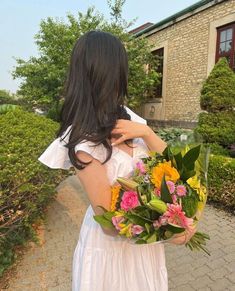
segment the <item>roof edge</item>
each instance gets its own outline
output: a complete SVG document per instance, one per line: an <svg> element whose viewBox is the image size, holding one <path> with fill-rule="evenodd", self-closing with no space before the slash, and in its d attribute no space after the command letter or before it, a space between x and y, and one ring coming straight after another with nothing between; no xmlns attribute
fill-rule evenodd
<svg viewBox="0 0 235 291"><path fill-rule="evenodd" d="M228 0L202 0L198 2L197 2L194 4L162 20L161 21L154 24L134 34L135 37L137 37L149 32L153 31L155 28L159 28L162 27L162 29L163 29L177 22L189 17L190 16L194 15L192 14L186 16L188 13L193 12L198 9L200 9L200 11L195 12L195 14L206 9L208 9L207 8ZM207 6L203 8L203 6Z"/></svg>

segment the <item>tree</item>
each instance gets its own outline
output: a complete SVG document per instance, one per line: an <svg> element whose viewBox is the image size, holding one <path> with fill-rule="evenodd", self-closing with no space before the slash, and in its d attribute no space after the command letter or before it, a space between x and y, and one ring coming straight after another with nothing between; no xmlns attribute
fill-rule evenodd
<svg viewBox="0 0 235 291"><path fill-rule="evenodd" d="M146 73L145 64L149 64L155 67L157 62L151 54L151 46L145 38L136 38L132 35L128 33L128 29L134 22L127 22L121 17L122 10L125 0L109 0L108 3L112 19L108 22L101 13L96 11L93 6L88 8L85 14L78 12L77 17L71 14L67 14L67 23L60 20L49 17L45 20L41 20L39 32L35 35L35 39L39 53L39 57L30 57L28 61L16 58L17 65L13 73L13 78L20 78L22 81L19 89L17 93L21 95L34 105L38 105L45 110L52 108L53 112L61 107L61 97L70 59L71 52L74 44L81 35L90 30L97 29L113 33L124 43L128 54L129 64L129 100L127 100L128 105L133 108L138 106L146 100L151 94L159 76L153 69Z"/></svg>
<svg viewBox="0 0 235 291"><path fill-rule="evenodd" d="M215 65L213 69L207 79L203 85L201 92L201 108L209 112L232 111L235 106L235 75L229 66L228 62L226 58L221 58Z"/></svg>
<svg viewBox="0 0 235 291"><path fill-rule="evenodd" d="M234 72L230 68L226 58L221 58L215 65L213 69L207 79L203 85L201 92L201 97L200 101L201 105L201 108L207 111L200 113L199 118L198 124L196 131L201 134L205 142L212 143L217 143L225 147L231 147L235 142L235 76Z"/></svg>

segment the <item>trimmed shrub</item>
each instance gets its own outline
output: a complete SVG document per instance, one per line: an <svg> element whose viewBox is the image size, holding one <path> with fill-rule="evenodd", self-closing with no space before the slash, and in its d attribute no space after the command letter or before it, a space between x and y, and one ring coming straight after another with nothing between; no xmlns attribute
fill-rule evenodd
<svg viewBox="0 0 235 291"><path fill-rule="evenodd" d="M200 100L201 108L209 112L228 111L232 111L235 106L235 75L229 66L226 58L220 58L218 62L215 65L213 69L207 79L203 85L201 92L201 98Z"/></svg>
<svg viewBox="0 0 235 291"><path fill-rule="evenodd" d="M44 218L44 210L50 201L56 194L55 188L69 173L69 171L61 170L51 169L39 162L37 159L53 139L58 128L59 124L43 116L39 116L33 113L17 108L16 110L0 115L0 277L4 271L15 259L14 252L14 246L18 244L24 244L28 239L38 242L33 226L34 223Z"/></svg>
<svg viewBox="0 0 235 291"><path fill-rule="evenodd" d="M235 160L231 158L217 155L210 155L210 161L208 175L208 182L209 190L208 201L214 202L220 206L226 208L230 210L235 211Z"/></svg>
<svg viewBox="0 0 235 291"><path fill-rule="evenodd" d="M217 113L202 113L199 115L198 126L195 130L198 133L203 137L204 142L209 143L217 143L225 147L226 147L231 144L235 143L235 112L219 112Z"/></svg>
<svg viewBox="0 0 235 291"><path fill-rule="evenodd" d="M201 96L200 100L201 108L207 111L208 113L203 113L199 114L199 118L198 125L194 131L202 135L204 142L209 143L217 143L223 147L228 148L235 143L235 76L234 72L230 68L226 58L220 58L214 67L207 79L204 83L201 92Z"/></svg>

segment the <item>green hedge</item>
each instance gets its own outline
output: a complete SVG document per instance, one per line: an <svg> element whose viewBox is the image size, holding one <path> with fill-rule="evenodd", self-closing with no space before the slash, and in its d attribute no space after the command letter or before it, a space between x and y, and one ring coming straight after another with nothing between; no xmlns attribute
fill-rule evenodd
<svg viewBox="0 0 235 291"><path fill-rule="evenodd" d="M235 211L235 159L223 156L217 155L210 155L210 161L208 175L209 193L208 197L208 201L212 201L221 206L230 210Z"/></svg>
<svg viewBox="0 0 235 291"><path fill-rule="evenodd" d="M45 117L19 109L14 111L10 111L5 114L0 115L0 277L4 271L15 259L14 246L20 244L24 244L27 240L31 239L37 242L37 237L32 225L39 220L44 218L44 210L50 201L56 194L55 188L69 173L69 171L51 169L41 163L37 160L40 155L55 137L55 132L57 131L59 124Z"/></svg>

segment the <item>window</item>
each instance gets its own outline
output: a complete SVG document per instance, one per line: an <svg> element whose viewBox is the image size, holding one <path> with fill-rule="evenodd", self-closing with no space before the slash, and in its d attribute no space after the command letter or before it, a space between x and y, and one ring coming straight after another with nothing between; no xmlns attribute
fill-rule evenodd
<svg viewBox="0 0 235 291"><path fill-rule="evenodd" d="M228 61L231 68L235 71L235 22L228 25L218 28L217 29L217 41L216 56L216 61L215 59L216 63L220 57L226 57Z"/></svg>
<svg viewBox="0 0 235 291"><path fill-rule="evenodd" d="M161 75L160 79L160 83L157 85L154 91L154 95L153 97L157 98L161 98L162 96L162 92L163 76L163 62L164 52L164 48L160 48L152 52L153 55L157 57L158 61L158 66L156 68L156 72L160 73Z"/></svg>

